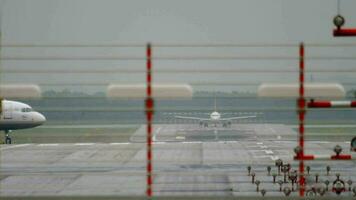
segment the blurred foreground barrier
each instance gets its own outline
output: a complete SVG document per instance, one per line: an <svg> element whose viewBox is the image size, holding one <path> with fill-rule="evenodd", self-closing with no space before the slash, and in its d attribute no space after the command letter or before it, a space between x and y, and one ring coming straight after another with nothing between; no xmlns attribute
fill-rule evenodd
<svg viewBox="0 0 356 200"><path fill-rule="evenodd" d="M37 85L0 85L0 113L2 113L2 101L3 99L20 98L41 98L41 90L39 86Z"/></svg>
<svg viewBox="0 0 356 200"><path fill-rule="evenodd" d="M356 101L318 101L312 100L306 105L310 108L352 108L356 107Z"/></svg>
<svg viewBox="0 0 356 200"><path fill-rule="evenodd" d="M37 85L22 85L18 84L20 85L0 85L0 98L6 99L15 98L41 98L41 90L39 86Z"/></svg>
<svg viewBox="0 0 356 200"><path fill-rule="evenodd" d="M305 97L309 98L324 97L341 98L345 97L346 93L344 88L341 84L335 83L307 83L304 85L305 91ZM296 84L279 84L275 83L269 84L265 83L260 85L257 92L259 97L288 97L295 98L299 97L299 84L295 83Z"/></svg>
<svg viewBox="0 0 356 200"><path fill-rule="evenodd" d="M187 84L154 84L152 85L153 91L153 98L163 99L167 99L192 98L193 94L193 90L191 86ZM133 84L131 85L109 85L107 89L107 97L110 98L118 98L139 99L144 99L146 96L146 85L144 84Z"/></svg>

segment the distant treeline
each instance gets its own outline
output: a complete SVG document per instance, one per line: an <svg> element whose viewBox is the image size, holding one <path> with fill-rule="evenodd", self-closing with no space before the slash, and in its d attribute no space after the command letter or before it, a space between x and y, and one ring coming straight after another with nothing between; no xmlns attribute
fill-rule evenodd
<svg viewBox="0 0 356 200"><path fill-rule="evenodd" d="M68 89L64 89L60 91L50 90L45 91L42 93L43 97L104 97L106 96L104 92L98 92L91 94L89 94L84 92L78 91L72 91Z"/></svg>
<svg viewBox="0 0 356 200"><path fill-rule="evenodd" d="M216 100L217 110L227 117L250 115L257 115L257 118L238 122L241 123L273 123L292 124L297 123L296 104L295 99L287 98L258 98L255 93L231 92L196 91L192 99L158 99L155 103L155 112L154 119L155 123L195 123L188 120L176 120L175 115L182 115L202 118L207 117L214 109L215 96ZM90 93L67 90L58 91L49 90L42 93L45 98L37 99L19 100L30 105L36 110L45 115L47 119L46 125L53 124L141 124L146 122L144 102L142 99L107 99L105 92ZM308 111L306 120L311 124L356 124L356 114L352 109L346 109L334 110L316 109ZM352 91L348 93L354 95L356 91Z"/></svg>
<svg viewBox="0 0 356 200"><path fill-rule="evenodd" d="M68 89L64 89L59 91L51 90L44 91L42 94L45 97L104 97L106 96L105 92L96 92L92 94L90 94L85 92L77 91L73 91ZM197 91L193 93L194 97L215 97L213 96L222 97L255 97L256 95L255 93L247 92L234 91L230 92L214 91Z"/></svg>
<svg viewBox="0 0 356 200"><path fill-rule="evenodd" d="M248 92L234 91L230 92L214 91L197 91L195 92L194 93L194 97L215 97L213 96L222 97L256 97L257 95L256 93Z"/></svg>
<svg viewBox="0 0 356 200"><path fill-rule="evenodd" d="M347 97L356 98L356 89L352 89L347 92Z"/></svg>
<svg viewBox="0 0 356 200"><path fill-rule="evenodd" d="M104 97L106 96L105 92L96 92L92 94L84 93L86 92L76 91L72 91L68 89L64 89L60 91L50 90L43 92L43 96L46 97ZM230 92L218 91L197 91L193 93L194 97L215 97L213 96L222 97L256 97L257 95L256 93L248 92L234 91ZM346 94L348 98L356 98L356 89L351 89Z"/></svg>

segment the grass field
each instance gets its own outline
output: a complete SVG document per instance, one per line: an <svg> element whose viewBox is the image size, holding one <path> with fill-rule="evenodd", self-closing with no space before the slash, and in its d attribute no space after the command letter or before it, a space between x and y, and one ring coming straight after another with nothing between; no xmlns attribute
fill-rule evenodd
<svg viewBox="0 0 356 200"><path fill-rule="evenodd" d="M338 127L334 126L336 127L307 127L305 130L305 135L307 140L318 140L322 141L326 140L331 141L351 141L352 138L356 136L356 127ZM296 128L293 130L298 131Z"/></svg>
<svg viewBox="0 0 356 200"><path fill-rule="evenodd" d="M139 125L122 125L124 126L110 127L101 126L95 127L80 127L72 126L74 127L66 126L61 127L59 126L45 126L31 129L17 130L12 132L11 135L13 143L19 144L24 143L89 143L93 142L97 143L104 142L102 143L113 142L128 142L131 136L139 127ZM1 143L4 143L4 138L2 134L1 139Z"/></svg>
<svg viewBox="0 0 356 200"><path fill-rule="evenodd" d="M135 131L141 126L139 125L119 125L115 126L105 125L73 125L75 126L67 125L52 125L48 126L41 126L36 128L20 130L16 130L11 133L13 143L19 144L24 143L95 143L126 142L130 142L130 138ZM307 127L305 132L306 140L335 141L351 141L352 138L356 136L356 127L341 127L334 126L330 127ZM0 137L0 143L4 143L3 133ZM292 128L297 132L298 128Z"/></svg>

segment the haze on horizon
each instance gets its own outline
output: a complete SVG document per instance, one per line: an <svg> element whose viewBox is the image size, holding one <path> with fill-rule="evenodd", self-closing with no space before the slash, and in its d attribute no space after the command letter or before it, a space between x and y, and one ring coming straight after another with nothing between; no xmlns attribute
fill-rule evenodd
<svg viewBox="0 0 356 200"><path fill-rule="evenodd" d="M335 44L356 43L356 38L332 38L332 19L337 13L337 0L294 1L290 0L243 0L205 1L201 0L189 1L171 1L159 0L147 1L111 0L97 1L93 0L59 1L33 0L26 1L16 0L0 0L2 44L12 44L35 43L46 44L51 43L62 44L81 43L85 44L108 43L131 43L144 45L148 42L155 44L169 43L182 44L196 43L289 44L309 43L317 44L330 43ZM69 61L64 60L54 61L18 61L1 60L1 83L34 83L42 85L45 90L61 90L65 88L76 91L99 92L104 90L104 83L144 83L145 73L29 73L20 71L33 70L55 71L62 70L105 70L144 70L145 61L105 61L101 60ZM294 82L298 79L295 73L156 73L153 80L157 82L191 83L196 90L245 91L254 92L259 82ZM207 69L219 69L225 71L236 69L254 70L261 69L271 70L285 69L296 70L298 60L267 61L263 60L193 61L170 61L154 60L154 69L158 71L170 69L174 70L195 69L203 71ZM1 56L47 56L54 55L77 56L88 56L105 55L144 56L145 48L1 48ZM154 55L240 55L244 56L259 55L267 55L297 56L298 48L154 48ZM308 73L308 80L318 82L340 82L353 83L345 86L347 90L355 88L356 73ZM351 60L337 60L307 61L307 69L355 69L356 59ZM306 48L307 55L336 55L355 56L356 48ZM341 13L346 19L346 27L356 27L355 1L341 1ZM232 85L218 85L213 83L237 83ZM243 84L252 82L257 84L252 86ZM5 71L21 70L12 74ZM96 85L86 85L86 83L99 83Z"/></svg>

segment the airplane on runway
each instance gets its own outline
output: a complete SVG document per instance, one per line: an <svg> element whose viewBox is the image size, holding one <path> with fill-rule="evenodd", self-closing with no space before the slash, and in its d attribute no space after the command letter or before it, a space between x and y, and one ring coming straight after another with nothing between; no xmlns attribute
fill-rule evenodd
<svg viewBox="0 0 356 200"><path fill-rule="evenodd" d="M32 107L26 104L16 101L2 100L2 111L0 114L0 131L4 131L5 133L5 143L7 144L11 144L11 138L8 134L13 130L20 129L24 129L31 128L42 125L46 120L46 118L40 113L33 110Z"/></svg>
<svg viewBox="0 0 356 200"><path fill-rule="evenodd" d="M210 114L210 118L202 118L186 116L175 116L176 119L185 119L199 121L199 123L200 127L205 126L203 127L208 127L208 124L211 123L215 125L216 128L217 126L217 124L221 123L223 127L230 127L232 123L233 120L245 119L252 118L256 118L256 116L238 116L234 117L222 118L220 113L218 112L217 111L216 104L216 100L215 98L214 107L214 111Z"/></svg>

